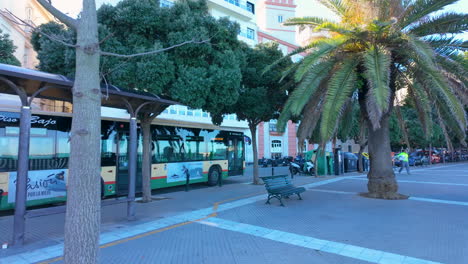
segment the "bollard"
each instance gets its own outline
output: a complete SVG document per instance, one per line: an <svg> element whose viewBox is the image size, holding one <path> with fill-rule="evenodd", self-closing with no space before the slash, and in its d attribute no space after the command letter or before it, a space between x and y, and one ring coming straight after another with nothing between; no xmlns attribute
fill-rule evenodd
<svg viewBox="0 0 468 264"><path fill-rule="evenodd" d="M190 175L187 168L184 167L184 172L186 176L185 192L188 192L189 190L190 179Z"/></svg>
<svg viewBox="0 0 468 264"><path fill-rule="evenodd" d="M272 167L272 176L274 176L274 167Z"/></svg>

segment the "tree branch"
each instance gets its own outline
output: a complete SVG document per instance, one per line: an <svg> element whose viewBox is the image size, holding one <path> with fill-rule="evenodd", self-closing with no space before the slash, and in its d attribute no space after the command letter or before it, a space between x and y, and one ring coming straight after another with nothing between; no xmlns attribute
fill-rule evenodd
<svg viewBox="0 0 468 264"><path fill-rule="evenodd" d="M100 54L106 56L111 56L123 58L130 58L142 56L155 54L159 53L179 47L184 45L193 43L194 44L198 44L205 43L209 42L209 38L208 40L198 41L193 40L189 41L187 41L162 49L145 52L132 54L127 55L114 53L102 51L100 51Z"/></svg>
<svg viewBox="0 0 468 264"><path fill-rule="evenodd" d="M10 17L4 16L11 22L21 26L25 26L37 31L38 32L42 34L51 40L54 41L58 42L66 46L76 48L79 46L69 43L65 42L65 41L60 39L56 36L46 33L38 27L37 27L22 19L15 15L10 11L6 9L4 9L4 13L5 12L10 16L14 18L14 19L8 18Z"/></svg>
<svg viewBox="0 0 468 264"><path fill-rule="evenodd" d="M50 3L46 0L35 0L43 7L55 17L63 23L69 27L74 29L77 30L78 25L78 21L68 16L57 9Z"/></svg>

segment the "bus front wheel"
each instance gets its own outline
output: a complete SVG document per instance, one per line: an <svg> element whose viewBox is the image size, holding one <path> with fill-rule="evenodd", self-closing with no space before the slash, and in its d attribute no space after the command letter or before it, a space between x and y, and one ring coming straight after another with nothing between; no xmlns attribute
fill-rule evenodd
<svg viewBox="0 0 468 264"><path fill-rule="evenodd" d="M219 179L221 176L221 174L218 168L214 167L213 167L209 170L208 177L208 185L211 186L216 186L214 185L218 184Z"/></svg>

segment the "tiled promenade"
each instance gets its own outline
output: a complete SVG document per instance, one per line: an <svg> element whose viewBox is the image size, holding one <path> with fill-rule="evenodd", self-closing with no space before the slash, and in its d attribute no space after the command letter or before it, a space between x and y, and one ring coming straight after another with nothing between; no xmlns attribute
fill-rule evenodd
<svg viewBox="0 0 468 264"><path fill-rule="evenodd" d="M264 204L266 196L263 186L249 185L250 176L232 177L222 188L196 185L188 192L183 192L181 188L175 188L154 194L167 199L147 204L138 204L138 221L129 222L125 221L125 204L104 207L100 257L102 263L316 263L376 263L415 264L444 263L463 264L468 263L468 164L459 163L412 170L412 175L398 174L400 193L412 196L407 200L389 201L363 198L356 193L367 191L365 176L354 174L337 177L296 177L293 183L306 187L302 202L294 197L286 200L286 207L280 207L275 199L270 206ZM0 250L0 263L61 263L64 214L28 219L26 247L18 249ZM11 216L0 217L0 242L11 236ZM286 172L286 168L277 168L276 173ZM261 171L266 175L272 171L268 168Z"/></svg>

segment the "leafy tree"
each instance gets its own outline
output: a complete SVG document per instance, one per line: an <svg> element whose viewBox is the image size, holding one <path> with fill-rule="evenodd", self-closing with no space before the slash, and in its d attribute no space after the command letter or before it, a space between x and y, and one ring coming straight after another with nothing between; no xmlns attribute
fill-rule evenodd
<svg viewBox="0 0 468 264"><path fill-rule="evenodd" d="M258 173L258 155L256 134L257 126L261 123L278 117L278 111L287 98L286 91L288 87L288 80L280 81L282 71L293 63L289 59L285 60L271 69L272 70L262 76L262 71L269 65L283 57L282 53L279 49L277 43L267 43L265 44L258 44L255 48L251 48L244 44L243 48L244 62L241 69L242 75L241 88L239 92L239 98L235 104L226 106L218 111L217 116L215 113L214 120L219 124L222 119L220 115L228 113L236 113L238 120L247 120L251 132L252 140L254 163L253 184L260 184Z"/></svg>
<svg viewBox="0 0 468 264"><path fill-rule="evenodd" d="M319 0L341 18L340 22L315 17L295 18L289 20L284 24L291 25L309 26L317 31L327 31L324 36L313 40L305 47L293 52L293 54L307 50L311 51L301 62L294 74L295 79L299 84L285 105L280 118L282 126L290 117L302 116L302 124L307 125L306 119L317 119L317 115L310 117L310 113L320 107L320 140L324 142L334 135L345 108L357 91L360 110L368 128L371 169L368 175L368 197L391 199L401 198L390 160L389 118L393 108L396 90L408 88L408 97L413 101L425 132L429 135L430 129L429 122L431 110L436 107L443 117L444 122L458 138L464 141L466 126L466 117L460 98L455 94L467 94L467 80L466 70L461 63L457 54L466 47L466 42L457 39L454 34L465 32L468 28L466 14L439 12L444 7L457 1L455 0L413 0L407 1L391 0Z"/></svg>
<svg viewBox="0 0 468 264"><path fill-rule="evenodd" d="M131 0L123 0L115 6L102 5L97 12L100 39L107 39L101 43L101 48L106 51L124 54L132 54L175 45L191 39L201 40L210 39L209 44L189 44L161 53L133 58L103 57L100 64L102 80L127 89L146 91L163 96L169 97L193 108L200 108L212 112L237 101L241 76L241 71L239 65L241 57L240 43L237 39L238 25L225 18L216 19L209 15L207 1L177 1L173 7L160 7L159 2L152 0L135 1ZM39 55L41 70L60 73L73 78L75 72L75 49L67 47L44 36L41 32L47 32L71 43L76 39L74 30L52 22L41 26L33 35L33 44ZM150 172L150 123L159 113L142 115L140 119L143 132L143 201L151 201Z"/></svg>
<svg viewBox="0 0 468 264"><path fill-rule="evenodd" d="M178 1L179 11L169 13L177 15L180 11L179 21L170 21L175 24L171 29L179 27L180 31L171 32L167 31L158 32L146 27L160 17L142 15L146 10L127 8L134 12L126 19L143 19L141 24L121 34L128 42L112 37L113 32L105 26L101 27L98 33L98 18L95 0L83 0L83 10L79 18L73 19L52 6L51 2L46 0L37 0L43 7L76 33L76 41L62 38L53 34L43 33L53 37L56 41L73 48L76 55L75 68L68 70L70 74L74 72L73 101L74 105L71 134L71 143L65 228L64 257L66 263L97 263L98 255L100 216L100 129L100 114L101 100L100 85L102 77L108 75L109 79L119 80L119 76L123 76L126 72L119 71L119 64L106 63L111 71L101 70L105 62L100 55L112 56L129 59L146 55L151 56L169 49L187 44L187 50L174 53L180 56L188 55L197 56L201 64L197 64L194 58L189 66L173 64L180 77L173 80L173 85L161 86L161 89L168 87L177 87L176 91L166 92L172 98L190 101L189 106L205 105L204 109L210 109L227 102L234 103L238 86L240 82L240 70L236 64L235 52L229 49L229 43L216 43L217 39L233 39L237 32L237 26L224 20L225 27L214 22L204 28L190 22L199 22L190 11L198 5L206 10L206 1L192 1L184 0ZM191 27L197 30L188 35L192 38L199 36L209 36L216 45L208 44L203 46L217 51L207 55L189 44L195 42L185 39L180 44L175 41L182 39ZM136 86L124 86L128 88L150 89L137 83L139 77L149 85L148 76L163 69L154 69L147 67L149 72L144 71L142 65L151 66L152 61L143 60L132 63L133 67L127 70L140 70L134 79ZM167 42L160 43L131 38L133 32L138 32L142 35L159 39L159 34L166 32ZM195 79L205 78L210 94L202 90L199 85L194 85L190 98L186 98ZM216 97L223 92L214 89L221 87L234 95L230 98L224 94L223 100ZM121 54L130 48L122 43L128 43L139 52L131 54ZM157 5L157 1L145 0L133 2ZM106 46L113 47L116 52L104 51ZM130 1L124 1L120 7L130 6ZM172 43L168 48L159 48L166 43ZM146 45L150 45L151 54L147 53ZM104 38L99 39L99 32L104 33ZM107 18L118 25L120 21ZM127 61L121 61L120 66L124 67ZM129 10L121 9L122 14ZM74 64L69 61L64 61L70 65ZM154 75L151 81L158 79ZM198 99L207 99L207 103ZM119 18L119 11L114 13ZM119 24L121 28L128 25ZM197 92L203 92L198 97ZM129 80L122 77L120 80ZM116 43L114 47L110 42Z"/></svg>
<svg viewBox="0 0 468 264"><path fill-rule="evenodd" d="M10 64L13 65L17 66L21 66L20 60L19 62L14 55L15 49L16 51L16 46L14 46L13 41L9 39L9 35L7 34L2 34L2 32L0 29L0 63Z"/></svg>

